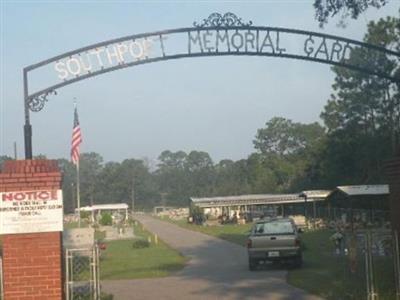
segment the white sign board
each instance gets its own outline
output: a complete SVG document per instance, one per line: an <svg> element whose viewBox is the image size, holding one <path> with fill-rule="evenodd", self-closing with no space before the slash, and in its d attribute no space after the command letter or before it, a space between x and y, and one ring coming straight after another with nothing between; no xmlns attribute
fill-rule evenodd
<svg viewBox="0 0 400 300"><path fill-rule="evenodd" d="M75 228L73 229L68 229L63 232L63 244L64 248L70 249L89 248L93 247L94 243L94 229L92 228Z"/></svg>
<svg viewBox="0 0 400 300"><path fill-rule="evenodd" d="M8 234L31 233L48 232L63 231L63 211L62 190L36 190L33 191L4 192L0 193L0 234Z"/></svg>

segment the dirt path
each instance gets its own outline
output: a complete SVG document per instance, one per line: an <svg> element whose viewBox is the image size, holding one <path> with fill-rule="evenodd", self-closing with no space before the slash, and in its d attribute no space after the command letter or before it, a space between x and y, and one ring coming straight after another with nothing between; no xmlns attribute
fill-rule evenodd
<svg viewBox="0 0 400 300"><path fill-rule="evenodd" d="M160 221L147 216L142 215L137 217L148 230L156 234L164 241L190 259L188 265L181 271L169 277L163 278L130 280L102 281L102 290L113 294L115 300L147 300L164 299L179 300L216 299L221 300L252 299L303 300L308 299L313 300L322 299L311 295L289 285L285 281L286 271L282 270L263 270L252 272L248 271L246 248L200 233L184 229L172 224Z"/></svg>

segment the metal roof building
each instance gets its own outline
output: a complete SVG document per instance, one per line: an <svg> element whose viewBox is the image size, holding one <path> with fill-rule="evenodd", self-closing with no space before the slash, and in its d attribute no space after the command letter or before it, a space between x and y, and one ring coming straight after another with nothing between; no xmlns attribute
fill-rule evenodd
<svg viewBox="0 0 400 300"><path fill-rule="evenodd" d="M337 190L342 192L349 196L362 196L383 195L389 195L389 186L386 184L382 184L380 185L361 185L343 186L339 186L338 185Z"/></svg>
<svg viewBox="0 0 400 300"><path fill-rule="evenodd" d="M204 208L207 207L215 207L232 206L255 205L279 204L290 203L295 203L304 202L304 199L299 196L299 194L276 194L278 195L270 194L255 194L253 195L242 195L234 196L214 197L196 198L192 197L191 199L194 205Z"/></svg>
<svg viewBox="0 0 400 300"><path fill-rule="evenodd" d="M365 185L339 186L333 190L307 190L294 194L257 194L214 197L191 198L192 205L199 207L205 214L217 216L224 214L231 215L235 213L248 212L252 214L263 213L267 213L274 211L279 215L302 215L307 218L311 217L314 222L317 218L329 220L344 219L348 220L354 216L359 216L368 221L379 219L386 219L388 208L388 201L389 189L388 185L383 184L381 185Z"/></svg>
<svg viewBox="0 0 400 300"><path fill-rule="evenodd" d="M217 217L225 214L232 217L233 215L243 213L251 213L252 216L261 215L304 215L306 207L309 207L310 213L311 215L312 207L318 202L323 202L330 193L330 191L305 191L301 193L285 194L257 194L243 195L212 197L204 197L200 198L192 197L191 200L192 204L202 209L203 213L209 216L213 216Z"/></svg>
<svg viewBox="0 0 400 300"><path fill-rule="evenodd" d="M211 207L240 206L245 205L250 205L289 204L302 203L306 201L311 202L323 201L327 199L338 192L341 192L348 196L368 196L389 195L389 186L385 184L380 185L363 185L343 186L339 186L334 190L307 190L300 193L292 194L254 194L230 196L208 197L196 198L198 197L191 197L192 204L202 208Z"/></svg>
<svg viewBox="0 0 400 300"><path fill-rule="evenodd" d="M301 197L306 198L311 201L321 201L326 199L332 192L331 190L309 190L305 191L302 191L300 194Z"/></svg>
<svg viewBox="0 0 400 300"><path fill-rule="evenodd" d="M329 201L335 206L342 207L349 207L374 210L378 209L389 210L389 186L385 184L381 184L379 185L359 185L339 186L333 191L329 197Z"/></svg>
<svg viewBox="0 0 400 300"><path fill-rule="evenodd" d="M324 201L334 193L339 191L349 196L389 195L389 187L385 184L380 185L365 185L343 186L338 186L334 191L330 190L307 190L300 193L292 194L254 194L230 196L208 197L196 198L198 197L191 197L192 204L202 208L209 207L235 206L248 205L254 205L283 204L311 202Z"/></svg>
<svg viewBox="0 0 400 300"><path fill-rule="evenodd" d="M210 207L234 206L251 205L271 205L304 203L305 200L304 197L307 196L307 201L313 202L314 201L321 201L325 200L327 196L332 192L330 191L324 191L320 190L318 191L304 191L298 195L298 193L292 194L258 194L242 195L232 196L210 197L198 198L192 197L191 200L193 204L201 208Z"/></svg>

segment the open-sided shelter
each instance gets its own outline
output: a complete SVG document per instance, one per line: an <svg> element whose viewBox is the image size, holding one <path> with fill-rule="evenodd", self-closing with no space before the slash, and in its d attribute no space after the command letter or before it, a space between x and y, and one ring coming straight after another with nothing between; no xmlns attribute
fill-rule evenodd
<svg viewBox="0 0 400 300"><path fill-rule="evenodd" d="M202 209L204 214L207 216L217 217L225 214L230 217L235 214L244 213L250 213L256 215L270 214L289 215L304 215L305 199L297 193L295 194L255 194L217 197L191 198L192 205L196 206ZM322 195L318 197L311 197L307 200L311 203L315 201L321 201L325 199Z"/></svg>
<svg viewBox="0 0 400 300"><path fill-rule="evenodd" d="M339 186L332 192L328 199L329 205L334 208L332 212L334 212L333 219L341 219L345 222L353 222L353 221L366 224L367 223L381 223L389 220L389 186L385 184L378 185L361 185Z"/></svg>
<svg viewBox="0 0 400 300"><path fill-rule="evenodd" d="M113 204L102 204L89 206L81 207L80 210L82 212L90 212L91 214L91 218L92 222L95 222L96 218L95 214L100 215L101 215L102 211L113 212L118 212L125 215L125 220L129 219L128 218L128 208L129 208L128 204L124 203L115 203Z"/></svg>

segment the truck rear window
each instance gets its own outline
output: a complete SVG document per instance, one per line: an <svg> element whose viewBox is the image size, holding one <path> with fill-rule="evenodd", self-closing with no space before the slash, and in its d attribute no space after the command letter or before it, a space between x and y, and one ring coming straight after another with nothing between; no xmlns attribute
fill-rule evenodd
<svg viewBox="0 0 400 300"><path fill-rule="evenodd" d="M291 222L284 222L280 221L276 222L271 221L273 222L257 223L253 228L252 233L255 235L276 235L293 234L294 230L293 226Z"/></svg>

